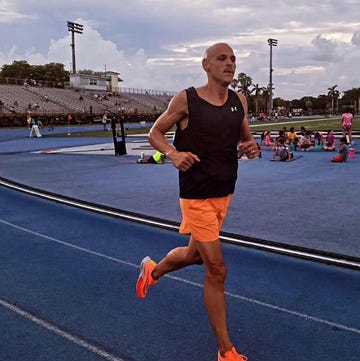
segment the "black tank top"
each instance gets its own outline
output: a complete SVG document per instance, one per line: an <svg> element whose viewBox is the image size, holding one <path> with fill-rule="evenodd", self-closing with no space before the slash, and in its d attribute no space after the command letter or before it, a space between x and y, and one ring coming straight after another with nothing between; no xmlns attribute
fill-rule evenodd
<svg viewBox="0 0 360 361"><path fill-rule="evenodd" d="M179 171L179 180L180 198L191 199L202 199L220 197L226 196L234 192L237 175L238 162L237 155L237 145L240 138L240 132L241 126L244 116L244 110L237 94L233 90L228 89L228 98L224 105L220 106L216 106L199 97L194 87L186 89L189 116L187 129L181 130L178 123L174 141L174 145L178 151L189 151L195 154L200 158L200 162L196 162L189 170L185 172Z"/></svg>

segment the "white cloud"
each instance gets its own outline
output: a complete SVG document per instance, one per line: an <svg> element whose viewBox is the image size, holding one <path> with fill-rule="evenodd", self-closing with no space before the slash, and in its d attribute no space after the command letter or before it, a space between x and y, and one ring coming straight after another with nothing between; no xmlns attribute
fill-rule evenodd
<svg viewBox="0 0 360 361"><path fill-rule="evenodd" d="M0 63L10 63L14 60L26 60L32 64L60 62L69 70L71 66L70 34L66 28L66 19L84 24L84 33L75 35L76 69L109 70L118 71L124 82L120 86L173 90L179 90L192 85L200 85L207 80L201 68L201 57L205 49L214 42L225 41L232 45L237 56L237 72L244 72L262 87L269 83L269 53L268 38L278 38L278 46L273 49L273 80L275 88L275 96L291 99L308 95L316 96L327 91L328 87L338 83L340 91L360 86L360 75L357 71L360 55L360 23L355 9L359 0L344 0L339 3L332 0L324 0L317 3L307 0L301 2L274 0L270 2L263 0L254 0L244 5L235 0L198 1L184 0L181 4L168 0L124 0L120 2L101 2L97 0L57 1L14 0L10 1L0 0L0 40L1 44Z"/></svg>
<svg viewBox="0 0 360 361"><path fill-rule="evenodd" d="M4 0L0 0L0 23L6 24L15 22L21 20L31 19L32 17L33 16L21 12L16 10L9 1Z"/></svg>
<svg viewBox="0 0 360 361"><path fill-rule="evenodd" d="M358 31L356 31L353 35L351 40L352 44L353 44L358 47L360 47L360 30Z"/></svg>
<svg viewBox="0 0 360 361"><path fill-rule="evenodd" d="M313 38L312 44L314 45L315 51L313 58L318 61L322 61L326 62L333 61L339 61L340 57L336 55L336 47L337 45L335 41L326 39L326 38L321 35L317 35L314 40Z"/></svg>

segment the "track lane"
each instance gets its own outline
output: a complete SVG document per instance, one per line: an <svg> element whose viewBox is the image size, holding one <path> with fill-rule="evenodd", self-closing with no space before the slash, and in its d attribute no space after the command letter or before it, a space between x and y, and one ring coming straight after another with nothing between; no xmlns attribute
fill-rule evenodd
<svg viewBox="0 0 360 361"><path fill-rule="evenodd" d="M176 244L183 244L187 239L176 233L118 220L53 203L9 190L0 188L1 210L0 221L1 243L0 259L3 271L0 278L1 298L81 339L91 341L101 349L125 360L184 360L191 357L200 360L215 359L216 349L202 304L202 284L203 272L201 267L192 267L165 278L151 292L145 301L137 300L134 291L138 262L147 252L157 259ZM230 273L226 285L228 293L229 327L235 343L254 360L303 360L303 349L315 351L307 354L307 359L321 361L337 355L345 360L357 360L359 353L359 317L358 313L359 287L359 272L323 265L224 244L224 252ZM17 317L11 332L15 335L22 330ZM73 359L73 343L67 352L68 359ZM0 350L12 348L10 341L4 346ZM21 337L13 337L12 341L18 343ZM137 347L142 340L146 340L142 347ZM3 308L1 314L10 311Z"/></svg>

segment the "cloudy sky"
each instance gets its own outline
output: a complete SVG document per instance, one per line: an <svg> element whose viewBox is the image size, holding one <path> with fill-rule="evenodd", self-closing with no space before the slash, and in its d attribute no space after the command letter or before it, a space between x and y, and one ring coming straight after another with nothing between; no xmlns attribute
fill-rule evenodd
<svg viewBox="0 0 360 361"><path fill-rule="evenodd" d="M244 71L258 86L267 86L269 82L269 67L270 49L267 40L273 38L278 40L278 46L273 48L273 70L274 96L290 100L307 96L317 96L328 92L328 88L337 85L339 91L360 87L360 0L286 0L254 0L246 2L238 0L77 0L0 0L0 66L11 63L15 60L25 60L33 66L53 62L62 62L67 70L71 70L71 38L67 28L67 20L84 25L84 33L75 35L76 70L89 69L96 71L112 70L118 72L124 81L120 86L127 87L178 91L191 85L200 86L207 80L201 68L201 58L205 49L214 42L227 42L234 48L237 58L237 74Z"/></svg>

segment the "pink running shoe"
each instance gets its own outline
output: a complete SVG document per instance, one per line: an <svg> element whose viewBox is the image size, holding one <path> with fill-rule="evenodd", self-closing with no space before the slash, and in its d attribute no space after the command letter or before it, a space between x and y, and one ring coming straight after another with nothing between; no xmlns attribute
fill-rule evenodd
<svg viewBox="0 0 360 361"><path fill-rule="evenodd" d="M237 352L234 346L230 351L225 352L225 356L221 356L220 352L218 352L218 361L246 361L249 359L244 355L242 355Z"/></svg>
<svg viewBox="0 0 360 361"><path fill-rule="evenodd" d="M140 271L138 279L136 285L136 292L138 297L144 299L146 296L149 288L157 283L157 280L152 279L152 272L156 266L156 264L151 258L147 256L141 262L140 267Z"/></svg>

